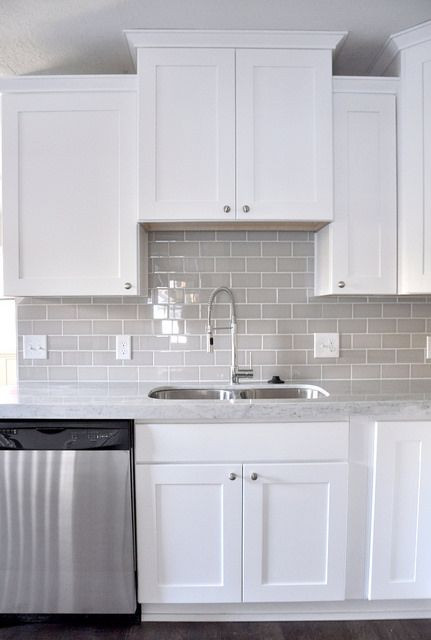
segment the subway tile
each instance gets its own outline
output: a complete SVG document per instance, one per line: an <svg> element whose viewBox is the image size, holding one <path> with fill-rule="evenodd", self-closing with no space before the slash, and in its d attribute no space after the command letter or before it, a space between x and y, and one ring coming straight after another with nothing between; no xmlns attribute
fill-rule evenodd
<svg viewBox="0 0 431 640"><path fill-rule="evenodd" d="M293 256L314 256L314 242L298 242L294 241L292 246L293 248Z"/></svg>
<svg viewBox="0 0 431 640"><path fill-rule="evenodd" d="M175 366L184 365L184 351L160 351L154 353L154 365L159 366Z"/></svg>
<svg viewBox="0 0 431 640"><path fill-rule="evenodd" d="M183 256L181 257L190 256L195 257L199 256L199 242L175 242L169 243L169 255L172 256Z"/></svg>
<svg viewBox="0 0 431 640"><path fill-rule="evenodd" d="M425 354L423 349L397 349L396 356L396 361L399 363L423 363L425 358Z"/></svg>
<svg viewBox="0 0 431 640"><path fill-rule="evenodd" d="M280 303L276 304L262 304L262 318L290 318L292 315L292 305L288 304L283 304Z"/></svg>
<svg viewBox="0 0 431 640"><path fill-rule="evenodd" d="M71 305L63 304L61 305L48 305L47 310L48 314L47 315L48 319L77 319L77 309L76 305Z"/></svg>
<svg viewBox="0 0 431 640"><path fill-rule="evenodd" d="M141 351L137 350L132 347L132 358L130 362L135 366L146 365L152 365L154 356L153 352L147 351Z"/></svg>
<svg viewBox="0 0 431 640"><path fill-rule="evenodd" d="M421 319L399 319L397 322L397 328L398 332L418 333L425 332L426 328L426 324L425 320Z"/></svg>
<svg viewBox="0 0 431 640"><path fill-rule="evenodd" d="M307 303L307 289L281 288L277 290L277 298L279 303Z"/></svg>
<svg viewBox="0 0 431 640"><path fill-rule="evenodd" d="M196 367L169 367L169 377L171 381L191 381L195 380L195 381L199 379L199 367Z"/></svg>
<svg viewBox="0 0 431 640"><path fill-rule="evenodd" d="M77 371L78 377L78 381L82 382L95 381L108 381L108 371L106 367L89 366L85 367L86 366L79 367L78 365Z"/></svg>
<svg viewBox="0 0 431 640"><path fill-rule="evenodd" d="M303 287L312 288L314 285L314 274L310 273L292 273L292 287Z"/></svg>
<svg viewBox="0 0 431 640"><path fill-rule="evenodd" d="M257 303L255 302L264 303L275 303L277 299L277 290L268 288L259 288L255 289L250 287L247 291L247 303Z"/></svg>
<svg viewBox="0 0 431 640"><path fill-rule="evenodd" d="M396 358L396 354L395 350L391 349L369 349L367 352L367 359L368 363L394 363Z"/></svg>
<svg viewBox="0 0 431 640"><path fill-rule="evenodd" d="M77 372L77 368L72 366L53 366L48 368L48 381L76 381L78 378Z"/></svg>
<svg viewBox="0 0 431 640"><path fill-rule="evenodd" d="M115 351L112 350L108 351L100 351L93 353L93 362L95 366L121 366L122 362L121 360L117 360Z"/></svg>
<svg viewBox="0 0 431 640"><path fill-rule="evenodd" d="M431 378L431 363L429 362L423 364L411 364L411 378Z"/></svg>
<svg viewBox="0 0 431 640"><path fill-rule="evenodd" d="M48 336L48 352L51 350L58 350L62 351L67 350L74 350L78 349L78 336L54 336L50 335L52 336Z"/></svg>
<svg viewBox="0 0 431 640"><path fill-rule="evenodd" d="M232 250L232 256L261 256L262 246L260 242L255 242L249 241L247 242L233 242L231 246Z"/></svg>
<svg viewBox="0 0 431 640"><path fill-rule="evenodd" d="M407 318L411 317L412 310L412 306L409 304L398 303L392 304L387 304L383 303L383 317L398 318Z"/></svg>
<svg viewBox="0 0 431 640"><path fill-rule="evenodd" d="M215 241L216 237L216 231L189 231L185 230L185 241Z"/></svg>
<svg viewBox="0 0 431 640"><path fill-rule="evenodd" d="M398 378L402 379L409 378L410 372L410 364L382 364L381 368L382 372L382 378Z"/></svg>
<svg viewBox="0 0 431 640"><path fill-rule="evenodd" d="M216 231L216 237L217 241L225 241L223 242L230 241L247 241L247 232L238 230L227 230L225 231Z"/></svg>
<svg viewBox="0 0 431 640"><path fill-rule="evenodd" d="M250 241L260 241L265 242L278 240L277 239L278 236L277 231L267 231L259 230L253 231L251 230L247 232L247 239Z"/></svg>
<svg viewBox="0 0 431 640"><path fill-rule="evenodd" d="M305 365L307 361L307 352L304 350L295 350L291 350L283 351L277 351L277 364L282 365L288 364L295 365Z"/></svg>
<svg viewBox="0 0 431 640"><path fill-rule="evenodd" d="M382 348L382 334L356 334L351 337L353 337L352 344L353 348ZM394 345L388 344L384 344L383 347L390 347Z"/></svg>
<svg viewBox="0 0 431 640"><path fill-rule="evenodd" d="M272 319L263 319L259 320L247 320L247 333L254 334L264 335L265 334L274 334L276 331L276 320Z"/></svg>
<svg viewBox="0 0 431 640"><path fill-rule="evenodd" d="M67 366L68 365L92 365L93 357L91 352L85 351L71 351L63 353L63 365Z"/></svg>
<svg viewBox="0 0 431 640"><path fill-rule="evenodd" d="M200 255L204 257L230 256L231 252L231 246L229 242L200 242Z"/></svg>
<svg viewBox="0 0 431 640"><path fill-rule="evenodd" d="M184 260L184 268L185 272L207 272L212 273L215 268L215 257L185 257Z"/></svg>
<svg viewBox="0 0 431 640"><path fill-rule="evenodd" d="M44 381L48 380L48 367L44 366L19 366L19 377L21 381Z"/></svg>
<svg viewBox="0 0 431 640"><path fill-rule="evenodd" d="M290 288L292 279L292 274L288 273L262 273L262 286L265 287Z"/></svg>
<svg viewBox="0 0 431 640"><path fill-rule="evenodd" d="M347 365L337 365L323 364L322 367L322 379L351 379L351 367Z"/></svg>
<svg viewBox="0 0 431 640"><path fill-rule="evenodd" d="M277 259L277 272L289 272L291 273L296 272L307 272L307 262L305 258L295 257L281 257Z"/></svg>
<svg viewBox="0 0 431 640"><path fill-rule="evenodd" d="M246 263L245 258L233 258L226 257L222 258L215 258L215 268L216 272L224 273L227 272L244 272Z"/></svg>
<svg viewBox="0 0 431 640"><path fill-rule="evenodd" d="M127 335L153 335L153 321L149 320L124 320L124 334ZM113 332L114 336L118 333L121 334L123 333L121 330L117 332ZM108 321L111 322L118 322L116 321ZM99 332L102 333L102 331Z"/></svg>
<svg viewBox="0 0 431 640"><path fill-rule="evenodd" d="M397 321L394 319L368 319L368 333L396 333L396 327Z"/></svg>
<svg viewBox="0 0 431 640"><path fill-rule="evenodd" d="M352 318L352 305L348 304L338 303L332 304L322 303L322 316L328 318Z"/></svg>
<svg viewBox="0 0 431 640"><path fill-rule="evenodd" d="M103 335L118 335L123 333L123 321L119 320L93 320L93 333ZM129 332L124 331L128 334Z"/></svg>
<svg viewBox="0 0 431 640"><path fill-rule="evenodd" d="M109 381L134 381L138 380L138 368L133 366L122 366L118 367L108 367L108 377Z"/></svg>
<svg viewBox="0 0 431 640"><path fill-rule="evenodd" d="M278 333L283 334L307 333L307 321L300 319L287 319L285 320L278 320ZM263 333L272 334L276 332L275 331L267 331Z"/></svg>
<svg viewBox="0 0 431 640"><path fill-rule="evenodd" d="M293 365L292 368L292 380L317 380L321 379L321 365Z"/></svg>
<svg viewBox="0 0 431 640"><path fill-rule="evenodd" d="M312 334L317 333L327 332L332 333L336 333L338 329L337 328L337 320L333 319L307 319L308 332Z"/></svg>
<svg viewBox="0 0 431 640"><path fill-rule="evenodd" d="M63 325L62 321L58 320L33 320L33 329L32 333L36 335L61 335L63 332Z"/></svg>
<svg viewBox="0 0 431 640"><path fill-rule="evenodd" d="M17 307L17 316L18 320L45 320L47 317L47 305L23 305L19 304Z"/></svg>
<svg viewBox="0 0 431 640"><path fill-rule="evenodd" d="M222 286L230 286L230 273L201 273L200 276L201 288L214 288Z"/></svg>
<svg viewBox="0 0 431 640"><path fill-rule="evenodd" d="M386 334L382 336L382 348L410 348L411 338L410 334L403 333L405 334Z"/></svg>
<svg viewBox="0 0 431 640"><path fill-rule="evenodd" d="M265 316L265 308L272 305L262 305L262 309L260 304L236 304L237 317L240 319L258 319L268 317L275 317L273 316ZM263 313L261 312L263 307ZM276 304L272 306L277 306Z"/></svg>
<svg viewBox="0 0 431 640"><path fill-rule="evenodd" d="M276 242L266 242L262 243L262 256L273 256L277 257L292 256L292 242L284 242L278 241Z"/></svg>
<svg viewBox="0 0 431 640"><path fill-rule="evenodd" d="M248 288L253 287L260 287L262 283L262 277L261 273L232 273L232 287L244 287Z"/></svg>
<svg viewBox="0 0 431 640"><path fill-rule="evenodd" d="M107 305L101 304L91 304L87 305L77 305L77 317L82 320L89 319L107 319Z"/></svg>
<svg viewBox="0 0 431 640"><path fill-rule="evenodd" d="M118 320L133 319L137 319L137 314L138 306L134 304L127 305L108 305L107 310L107 315L109 320L113 320L120 319Z"/></svg>
<svg viewBox="0 0 431 640"><path fill-rule="evenodd" d="M412 314L413 318L430 318L431 316L431 303L425 303L419 304L413 303L412 306Z"/></svg>
<svg viewBox="0 0 431 640"><path fill-rule="evenodd" d="M309 304L294 304L292 310L292 314L294 318L320 318L322 315L322 304L317 304L311 303Z"/></svg>
<svg viewBox="0 0 431 640"><path fill-rule="evenodd" d="M382 368L380 364L356 364L352 366L352 379L379 379L381 376L381 368ZM392 365L386 365L389 366L394 366Z"/></svg>
<svg viewBox="0 0 431 640"><path fill-rule="evenodd" d="M138 377L139 381L168 382L168 375L169 371L168 367L163 367L146 366L142 367L138 367Z"/></svg>
<svg viewBox="0 0 431 640"><path fill-rule="evenodd" d="M275 273L277 269L277 261L275 257L265 257L263 258L246 258L246 271L250 273L253 272L266 273L270 272Z"/></svg>
<svg viewBox="0 0 431 640"><path fill-rule="evenodd" d="M353 318L382 318L382 304L372 304L368 303L366 304L353 304Z"/></svg>
<svg viewBox="0 0 431 640"><path fill-rule="evenodd" d="M300 242L307 241L309 238L308 232L304 231L303 232L299 231L278 231L278 239L281 241L291 241Z"/></svg>

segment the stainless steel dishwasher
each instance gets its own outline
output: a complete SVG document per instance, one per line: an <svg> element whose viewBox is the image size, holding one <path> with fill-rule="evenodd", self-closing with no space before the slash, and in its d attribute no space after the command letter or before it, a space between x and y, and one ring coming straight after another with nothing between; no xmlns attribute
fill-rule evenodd
<svg viewBox="0 0 431 640"><path fill-rule="evenodd" d="M126 421L1 420L0 425L0 614L46 613L51 614L133 613L137 609L136 600L131 463L131 423Z"/></svg>

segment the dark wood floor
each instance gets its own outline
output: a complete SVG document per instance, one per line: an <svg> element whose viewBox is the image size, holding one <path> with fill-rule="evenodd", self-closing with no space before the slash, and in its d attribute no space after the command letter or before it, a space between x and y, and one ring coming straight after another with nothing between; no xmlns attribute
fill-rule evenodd
<svg viewBox="0 0 431 640"><path fill-rule="evenodd" d="M70 624L66 625L49 623L10 625L0 627L0 640L148 640L431 640L431 620L404 621L340 622L323 622L301 623L292 622L250 623L146 623L130 626L85 626Z"/></svg>

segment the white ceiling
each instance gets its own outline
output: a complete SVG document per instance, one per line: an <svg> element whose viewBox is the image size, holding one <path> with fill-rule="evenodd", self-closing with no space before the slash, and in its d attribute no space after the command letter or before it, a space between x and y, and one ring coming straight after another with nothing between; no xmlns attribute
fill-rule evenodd
<svg viewBox="0 0 431 640"><path fill-rule="evenodd" d="M335 62L335 74L365 75L371 62L388 35L431 19L431 0L0 0L0 75L93 73L102 74L134 72L122 30L134 28L292 29L305 30L348 30L350 34Z"/></svg>

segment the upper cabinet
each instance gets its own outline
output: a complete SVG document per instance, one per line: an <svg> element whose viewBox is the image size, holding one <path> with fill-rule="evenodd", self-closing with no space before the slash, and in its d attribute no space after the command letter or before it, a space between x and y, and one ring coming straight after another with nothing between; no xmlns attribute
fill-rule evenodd
<svg viewBox="0 0 431 640"><path fill-rule="evenodd" d="M139 147L140 158L139 181L139 219L147 222L180 221L294 221L323 222L333 218L332 190L332 52L345 34L335 33L252 32L138 31L127 32L130 47L137 59L140 102Z"/></svg>
<svg viewBox="0 0 431 640"><path fill-rule="evenodd" d="M396 102L397 80L385 78L334 78L334 221L316 234L315 295L397 294L397 223L396 140Z"/></svg>
<svg viewBox="0 0 431 640"><path fill-rule="evenodd" d="M5 92L2 103L3 157L4 275L5 294L13 296L136 295L139 289L138 270L137 179L137 101L133 78L71 78L18 78L10 80L12 92Z"/></svg>
<svg viewBox="0 0 431 640"><path fill-rule="evenodd" d="M378 72L390 74L396 73L400 74L399 114L398 118L399 140L398 154L399 216L399 292L404 294L411 293L431 293L431 82L431 21L424 24L394 35L388 41L375 67Z"/></svg>

